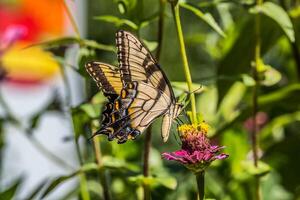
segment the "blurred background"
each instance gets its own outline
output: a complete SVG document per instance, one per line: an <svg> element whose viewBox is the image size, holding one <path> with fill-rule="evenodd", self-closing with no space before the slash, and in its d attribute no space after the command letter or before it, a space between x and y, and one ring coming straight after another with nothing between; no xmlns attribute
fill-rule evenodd
<svg viewBox="0 0 300 200"><path fill-rule="evenodd" d="M143 147L145 140L145 135L121 145L106 140L105 136L100 136L97 145L88 139L99 126L98 121L101 117L101 110L105 99L85 71L84 66L85 61L96 60L117 65L114 40L116 31L120 29L128 30L139 36L156 57L172 83L176 96L186 93L186 87L176 31L169 2L162 0L92 0L86 1L72 0L0 0L0 190L0 199L105 199L105 192L109 191L111 199L141 199L143 195L142 187L145 180L142 176ZM253 112L252 104L255 81L252 76L251 67L254 60L255 43L259 37L262 45L259 78L257 125L259 129L258 136L260 157L265 169L259 172L261 176L263 199L281 200L300 199L300 83L300 0L277 0L267 1L260 7L255 6L255 0L185 0L180 2L181 19L189 63L195 88L202 86L203 90L196 94L197 110L211 127L209 133L214 143L226 146L225 152L231 156L225 161L216 161L206 172L206 197L212 199L253 199L253 173L248 163L252 160L250 135L254 121L251 119ZM160 139L160 119L153 124L153 135L150 156L150 170L151 178L147 180L151 187L152 199L194 199L196 195L196 185L193 175L177 163L161 160L161 153L180 149L175 124L169 141L165 145ZM255 13L261 12L261 31L258 37L255 33ZM93 149L100 150L104 169L99 173L95 160L97 155Z"/></svg>

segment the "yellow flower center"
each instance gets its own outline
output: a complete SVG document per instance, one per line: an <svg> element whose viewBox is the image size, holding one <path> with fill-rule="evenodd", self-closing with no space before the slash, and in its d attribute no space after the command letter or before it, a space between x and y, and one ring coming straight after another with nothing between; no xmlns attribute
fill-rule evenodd
<svg viewBox="0 0 300 200"><path fill-rule="evenodd" d="M201 133L203 134L207 134L208 131L210 127L207 123L203 122L196 124L184 124L178 127L179 132L180 132L182 137L186 137L187 134L192 135Z"/></svg>

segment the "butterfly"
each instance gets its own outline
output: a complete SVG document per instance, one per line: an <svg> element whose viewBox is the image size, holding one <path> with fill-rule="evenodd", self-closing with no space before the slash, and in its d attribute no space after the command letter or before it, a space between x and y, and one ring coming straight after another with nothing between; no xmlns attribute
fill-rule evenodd
<svg viewBox="0 0 300 200"><path fill-rule="evenodd" d="M119 143L123 143L130 139L135 139L139 135L158 117L163 116L162 125L162 136L164 143L168 139L172 121L175 120L182 110L183 105L177 102L169 81L159 65L145 45L139 39L129 32L121 30L116 32L116 39L117 55L119 68L105 63L93 61L87 62L85 66L87 71L96 83L108 100L102 113L103 117L101 128L93 135L103 134L107 135L110 141L116 138Z"/></svg>

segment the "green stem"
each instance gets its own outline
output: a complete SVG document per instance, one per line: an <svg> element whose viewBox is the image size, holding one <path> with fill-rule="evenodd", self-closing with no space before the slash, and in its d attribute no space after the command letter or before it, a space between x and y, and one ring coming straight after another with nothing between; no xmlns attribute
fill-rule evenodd
<svg viewBox="0 0 300 200"><path fill-rule="evenodd" d="M198 200L204 200L205 192L204 187L205 189L205 180L204 182L205 176L205 171L201 171L203 172L200 172L196 174L195 173L197 182L198 194Z"/></svg>
<svg viewBox="0 0 300 200"><path fill-rule="evenodd" d="M165 6L166 0L159 0L160 4L159 16L158 25L158 30L157 39L158 45L156 53L156 58L158 62L160 59L160 57L162 45L163 34L164 22Z"/></svg>
<svg viewBox="0 0 300 200"><path fill-rule="evenodd" d="M191 101L192 117L192 123L197 123L196 110L196 104L195 95L192 90L192 80L190 71L187 57L186 52L184 41L182 28L180 18L179 6L176 2L170 1L171 5L172 11L176 26L179 42L180 47L180 51L183 63L183 65L185 76L190 94Z"/></svg>
<svg viewBox="0 0 300 200"><path fill-rule="evenodd" d="M258 74L259 67L261 60L261 39L260 35L261 29L260 31L261 21L259 12L256 16L255 23L255 36L256 40L255 47L255 64L253 67L253 77L255 81L255 85L253 89L253 99L252 97L253 105L253 112L252 110L253 118L253 122L252 135L251 133L252 139L253 160L255 167L258 167L258 150L257 135L258 131L257 122L256 116L258 111L258 92L260 85ZM257 176L255 176L255 198L256 200L260 200L261 198L260 183L260 178ZM259 6L263 4L263 0L256 0L256 4Z"/></svg>
<svg viewBox="0 0 300 200"><path fill-rule="evenodd" d="M106 175L106 171L103 167L102 155L101 150L99 137L95 136L94 138L93 136L93 143L95 154L97 164L99 168L99 173L100 181L102 185L103 189L103 194L104 200L109 200L111 199L110 196L108 182ZM94 128L91 130L95 131Z"/></svg>
<svg viewBox="0 0 300 200"><path fill-rule="evenodd" d="M143 173L144 177L148 177L149 175L149 161L151 145L151 144L152 126L150 125L147 130L145 139L144 150L144 154ZM144 194L144 200L150 200L151 198L151 194L150 189L148 184L143 184Z"/></svg>
<svg viewBox="0 0 300 200"><path fill-rule="evenodd" d="M80 187L81 195L82 200L88 200L92 199L90 197L89 191L88 193L87 180L84 172L83 172L79 174L80 183Z"/></svg>

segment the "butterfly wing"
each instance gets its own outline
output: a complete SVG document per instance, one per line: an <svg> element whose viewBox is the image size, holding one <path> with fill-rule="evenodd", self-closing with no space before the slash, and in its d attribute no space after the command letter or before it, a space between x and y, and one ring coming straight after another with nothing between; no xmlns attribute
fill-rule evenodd
<svg viewBox="0 0 300 200"><path fill-rule="evenodd" d="M120 76L120 71L115 67L111 65L105 63L97 62L88 62L85 66L87 71L94 80L99 88L103 91L103 94L110 100L106 104L103 111L102 116L103 114L102 126L106 126L112 121L111 117L111 113L113 112L114 107L114 103L117 98L118 97L123 86Z"/></svg>
<svg viewBox="0 0 300 200"><path fill-rule="evenodd" d="M160 90L174 100L175 100L173 92L170 87L170 84L166 76L147 48L143 44L140 40L139 40L132 34L125 31L121 30L116 33L116 38L117 54L122 80L124 85L132 81L145 82L151 85L151 86Z"/></svg>
<svg viewBox="0 0 300 200"><path fill-rule="evenodd" d="M111 65L105 63L97 62L88 62L85 67L87 71L94 80L99 88L103 91L104 95L110 99L111 98L115 98L119 95L121 90L123 86L119 69Z"/></svg>
<svg viewBox="0 0 300 200"><path fill-rule="evenodd" d="M114 119L106 126L101 128L101 129L98 133L104 134L108 135L109 140L118 139L118 143L126 142L127 139L135 139L137 135L141 134L153 121L155 119L165 113L170 103L170 98L165 95L155 88L150 85L143 82L138 82L134 81L127 84L121 91L121 93L117 100L119 106L112 111L110 119Z"/></svg>

